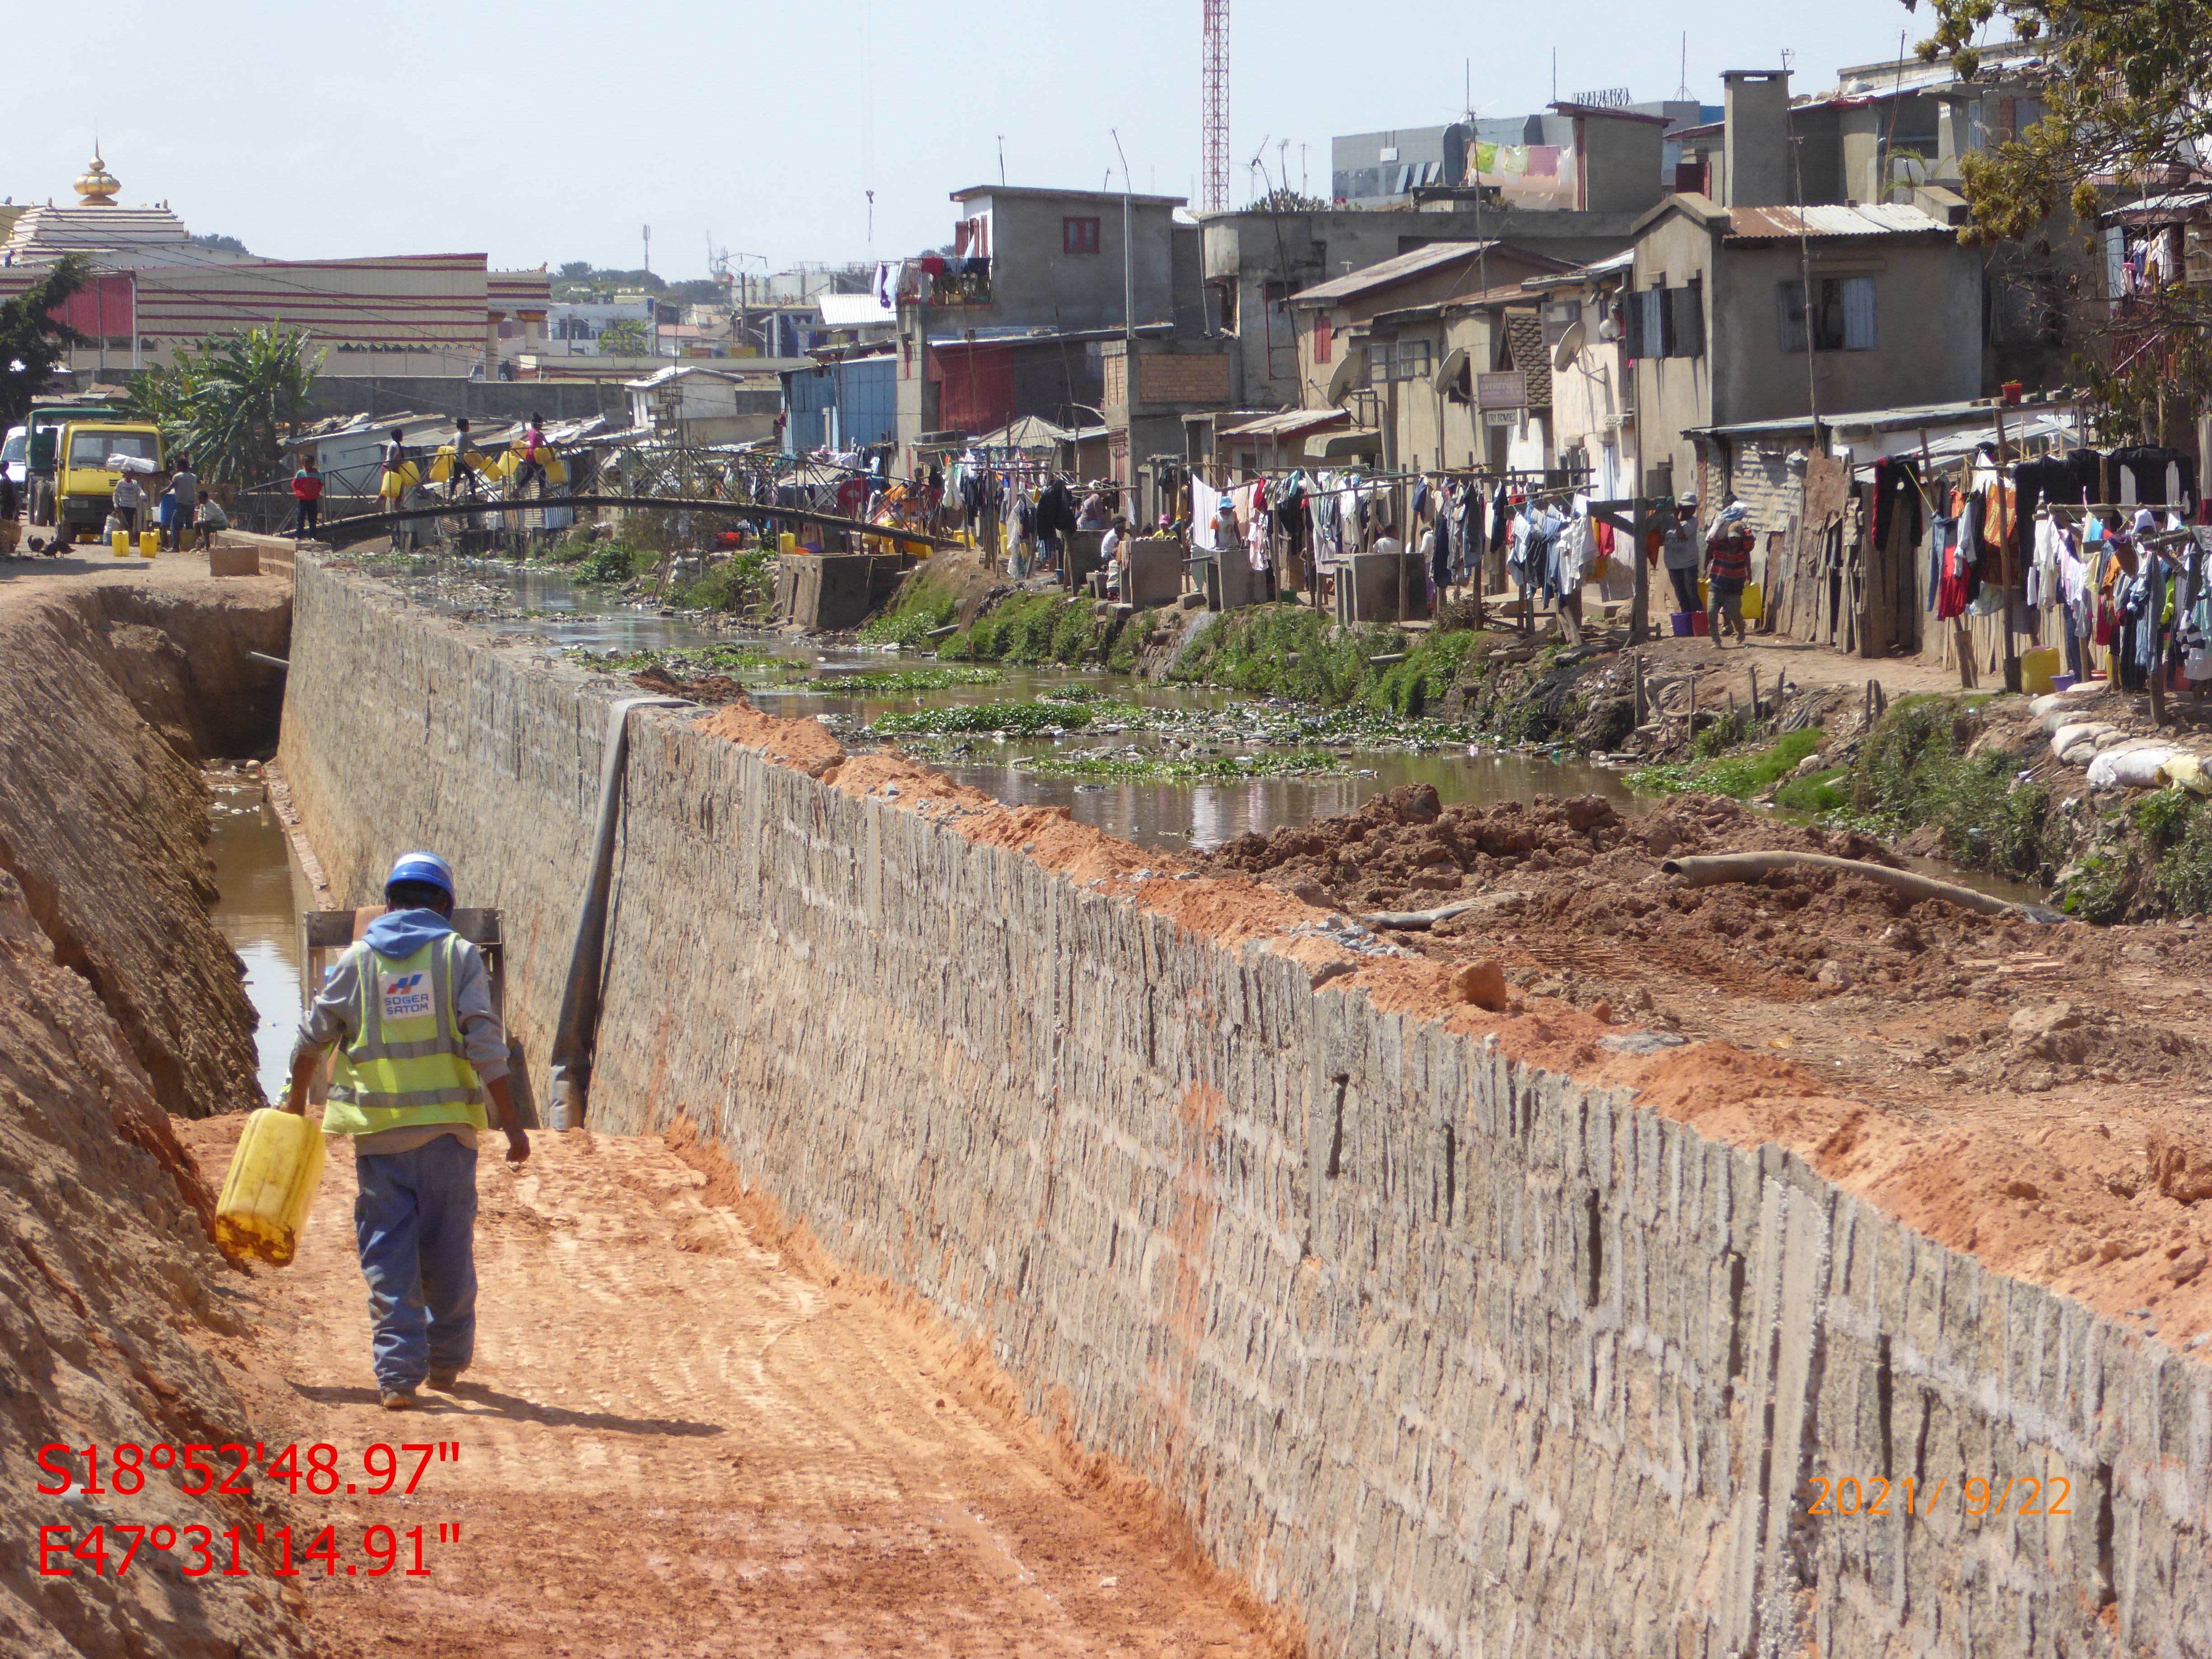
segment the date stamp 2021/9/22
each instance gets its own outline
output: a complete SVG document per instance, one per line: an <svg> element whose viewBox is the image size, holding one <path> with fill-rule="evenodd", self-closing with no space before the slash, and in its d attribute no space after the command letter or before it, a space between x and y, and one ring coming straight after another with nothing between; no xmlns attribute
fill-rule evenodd
<svg viewBox="0 0 2212 1659"><path fill-rule="evenodd" d="M2063 1517L2073 1515L2071 1484L2063 1477L2014 1477L2001 1480L1974 1476L1953 1483L1947 1476L1930 1484L1904 1479L1813 1476L1808 1478L1808 1516L1880 1517L1893 1515L1925 1518L1949 1497L1968 1516L1995 1518Z"/></svg>

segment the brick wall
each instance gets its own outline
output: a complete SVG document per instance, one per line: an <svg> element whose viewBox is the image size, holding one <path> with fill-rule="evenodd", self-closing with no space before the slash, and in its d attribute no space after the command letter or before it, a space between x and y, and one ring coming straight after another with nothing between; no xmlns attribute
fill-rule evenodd
<svg viewBox="0 0 2212 1659"><path fill-rule="evenodd" d="M1909 1232L1782 1152L1721 1145L1611 1093L1509 1060L1486 1039L1377 1008L1258 946L1234 949L890 803L830 789L659 713L636 715L593 1111L603 1128L640 1133L689 1117L848 1263L915 1289L961 1330L984 1334L1036 1414L1153 1480L1220 1564L1303 1616L1321 1653L1713 1656L1818 1650L1826 1656L2212 1653L2212 1370ZM302 567L283 754L308 830L343 894L366 897L386 856L418 842L447 849L474 900L508 909L514 1021L540 1068L583 872L610 686ZM1947 1483L1931 1516L1827 1518L1807 1513L1806 1475ZM1969 1516L1964 1480L2066 1480L2070 1515L2054 1520Z"/></svg>
<svg viewBox="0 0 2212 1659"><path fill-rule="evenodd" d="M1230 359L1224 352L1203 355L1141 355L1139 358L1139 399L1145 403L1202 402L1224 403L1229 398L1231 387Z"/></svg>

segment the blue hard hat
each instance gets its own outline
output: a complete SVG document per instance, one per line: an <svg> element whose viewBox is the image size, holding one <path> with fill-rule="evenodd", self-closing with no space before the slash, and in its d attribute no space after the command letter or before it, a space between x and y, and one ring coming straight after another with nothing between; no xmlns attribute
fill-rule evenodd
<svg viewBox="0 0 2212 1659"><path fill-rule="evenodd" d="M449 901L455 896L455 884L450 866L441 856L427 851L416 851L403 854L395 861L386 884L387 893L392 886L403 884L429 886L443 890Z"/></svg>

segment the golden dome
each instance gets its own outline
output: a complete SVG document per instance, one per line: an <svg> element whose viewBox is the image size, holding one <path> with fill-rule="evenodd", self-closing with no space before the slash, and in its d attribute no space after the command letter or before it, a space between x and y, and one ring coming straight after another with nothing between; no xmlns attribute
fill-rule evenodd
<svg viewBox="0 0 2212 1659"><path fill-rule="evenodd" d="M119 181L108 173L96 148L94 155L88 164L88 171L75 180L73 187L79 192L82 205L109 205L120 188Z"/></svg>

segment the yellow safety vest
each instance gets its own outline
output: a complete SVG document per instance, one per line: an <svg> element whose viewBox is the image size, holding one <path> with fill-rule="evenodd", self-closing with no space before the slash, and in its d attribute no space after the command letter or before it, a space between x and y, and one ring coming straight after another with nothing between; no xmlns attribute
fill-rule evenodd
<svg viewBox="0 0 2212 1659"><path fill-rule="evenodd" d="M469 945L456 934L448 932L401 960L386 959L363 942L352 946L357 988L352 1040L338 1052L323 1122L325 1133L363 1135L398 1127L448 1123L487 1127L483 1085L465 1056L453 990L457 965Z"/></svg>

